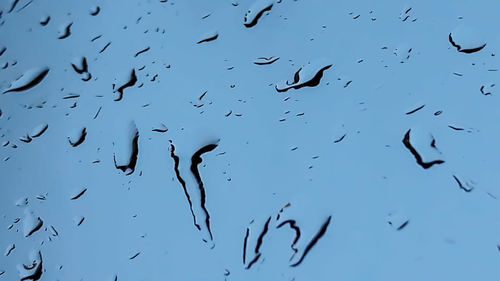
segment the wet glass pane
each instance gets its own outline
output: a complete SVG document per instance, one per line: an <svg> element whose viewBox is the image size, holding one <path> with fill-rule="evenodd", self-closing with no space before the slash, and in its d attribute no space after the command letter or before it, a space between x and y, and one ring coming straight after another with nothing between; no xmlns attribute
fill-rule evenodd
<svg viewBox="0 0 500 281"><path fill-rule="evenodd" d="M0 280L305 280L500 280L500 266L499 105L498 15L499 1L378 1L234 0L228 1L120 0L5 0L0 3L0 221Z"/></svg>

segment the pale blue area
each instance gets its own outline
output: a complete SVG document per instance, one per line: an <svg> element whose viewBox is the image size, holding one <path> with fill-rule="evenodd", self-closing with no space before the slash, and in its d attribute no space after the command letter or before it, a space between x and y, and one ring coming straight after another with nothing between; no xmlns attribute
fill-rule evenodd
<svg viewBox="0 0 500 281"><path fill-rule="evenodd" d="M41 251L43 258L42 280L112 280L116 274L119 280L340 280L345 281L386 280L469 280L494 281L500 279L500 212L498 174L500 167L499 103L498 78L498 21L499 1L358 1L282 0L265 13L254 27L246 28L242 19L254 0L242 1L74 1L36 0L18 12L29 0L20 0L10 14L11 0L0 2L0 48L7 47L0 59L0 84L0 93L28 70L47 66L51 70L41 83L26 91L0 94L0 143L10 142L0 148L0 252L14 242L15 248L8 257L0 253L0 280L18 280L29 274L21 264L31 264L30 253ZM330 64L318 86L278 93L274 85L292 79L298 68L318 60ZM210 143L219 143L216 149L203 155L199 169L206 190L215 247L211 248L202 210L197 185L189 167L193 152ZM114 167L113 154L128 155L120 148L132 121L139 131L139 153L135 172L128 176ZM300 227L299 256L328 216L333 216L328 229L299 266L290 268L294 233L288 226L277 229L278 222L293 218ZM484 42L487 47L473 54L460 53L448 42L448 34L461 25L478 32L461 43ZM189 189L202 231L196 230L184 192L175 175L169 140L174 144L180 160L179 170ZM446 162L424 170L401 141L408 129L412 129L411 141L426 161L442 159ZM260 250L262 256L249 270L245 269L254 254L257 238L269 216L273 216ZM87 83L71 68L71 62L85 55L93 79ZM118 102L112 86L125 83L134 68L139 81ZM44 221L42 228L26 239L23 230L27 211ZM49 125L46 133L26 144L19 139L44 122ZM86 126L87 138L79 147L71 147L66 137ZM271 65L255 65L257 57L281 57ZM250 232L245 266L242 261L243 241L247 227ZM72 21L70 37L60 40L58 30ZM474 188L470 193L460 189L453 175ZM215 41L196 44L205 34L219 34ZM162 123L169 129L164 133L151 131ZM46 27L38 24L46 14L51 18ZM95 4L101 7L98 16L89 15ZM77 200L69 200L84 188L88 191ZM28 206L15 206L21 198L28 198ZM69 94L80 94L78 99L62 99ZM134 54L149 46L150 50L134 58ZM422 105L426 106L411 115L404 114ZM408 219L408 225L398 232L397 227ZM275 216L289 202L278 221ZM437 150L429 146L433 135ZM483 96L481 86L492 94ZM52 235L51 225L60 235ZM110 41L107 50L98 53ZM449 125L465 130L452 130Z"/></svg>

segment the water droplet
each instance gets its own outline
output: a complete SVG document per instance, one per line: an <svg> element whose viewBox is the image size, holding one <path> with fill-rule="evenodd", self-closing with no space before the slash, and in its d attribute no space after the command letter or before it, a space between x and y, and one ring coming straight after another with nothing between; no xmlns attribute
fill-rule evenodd
<svg viewBox="0 0 500 281"><path fill-rule="evenodd" d="M273 0L256 0L250 7L245 14L243 22L246 27L248 28L252 27L256 25L259 19L266 11L270 11L273 5Z"/></svg>
<svg viewBox="0 0 500 281"><path fill-rule="evenodd" d="M45 26L50 22L51 17L47 15L43 16L40 20L40 25Z"/></svg>
<svg viewBox="0 0 500 281"><path fill-rule="evenodd" d="M133 174L136 164L139 151L138 147L139 133L137 128L134 122L130 122L127 128L123 128L118 137L114 143L115 152L113 156L114 160L115 167L123 172L127 175Z"/></svg>
<svg viewBox="0 0 500 281"><path fill-rule="evenodd" d="M98 15L100 11L100 7L98 6L93 6L90 10L90 15L95 16L97 16Z"/></svg>
<svg viewBox="0 0 500 281"><path fill-rule="evenodd" d="M201 36L201 39L196 43L199 44L201 43L213 41L217 39L219 35L217 31L213 30L205 33Z"/></svg>
<svg viewBox="0 0 500 281"><path fill-rule="evenodd" d="M25 209L25 216L23 220L23 232L25 237L29 237L35 233L39 230L40 230L43 225L43 220L39 217L35 217L34 212L28 209Z"/></svg>
<svg viewBox="0 0 500 281"><path fill-rule="evenodd" d="M73 130L69 135L67 138L71 146L76 147L80 145L80 144L84 142L87 134L86 127L81 127L83 128Z"/></svg>
<svg viewBox="0 0 500 281"><path fill-rule="evenodd" d="M42 67L40 68L35 68L27 71L18 79L11 83L10 87L3 92L4 94L10 92L18 92L27 90L37 85L45 78L49 71L49 67Z"/></svg>
<svg viewBox="0 0 500 281"><path fill-rule="evenodd" d="M323 72L328 69L333 65L327 64L321 61L315 61L300 68L295 72L293 82L286 81L285 83L278 83L276 86L276 90L279 92L284 92L290 89L299 89L303 87L313 87L319 85L320 81L323 76Z"/></svg>
<svg viewBox="0 0 500 281"><path fill-rule="evenodd" d="M73 24L73 22L68 22L70 23L66 23L60 26L58 32L59 34L58 39L64 39L68 38L71 34L71 27Z"/></svg>
<svg viewBox="0 0 500 281"><path fill-rule="evenodd" d="M44 123L43 123L33 128L33 129L29 135L33 138L36 138L41 136L48 128L48 124Z"/></svg>
<svg viewBox="0 0 500 281"><path fill-rule="evenodd" d="M460 52L469 54L477 52L483 49L486 45L485 41L481 37L479 32L473 28L469 26L463 25L458 25L449 35L449 40L452 45Z"/></svg>

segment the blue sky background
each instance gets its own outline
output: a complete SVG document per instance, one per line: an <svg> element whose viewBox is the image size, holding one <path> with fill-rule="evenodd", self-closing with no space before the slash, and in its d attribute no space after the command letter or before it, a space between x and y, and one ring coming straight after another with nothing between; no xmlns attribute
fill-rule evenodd
<svg viewBox="0 0 500 281"><path fill-rule="evenodd" d="M35 272L22 267L43 256L43 280L125 280L497 280L500 276L500 214L498 177L500 152L498 70L498 1L252 1L87 1L19 0L10 13L14 0L0 3L0 51L0 93L46 68L50 70L41 82L28 90L0 94L0 246L6 249L0 260L0 280L18 280ZM204 185L213 241L209 237L198 184L190 169L192 154L207 144L218 144L214 150L203 154L199 170ZM302 66L301 79L311 79L321 67L331 64L317 86L277 92L275 87L293 79ZM195 228L186 195L175 174L170 140L179 159L179 173L185 181L201 230ZM127 166L136 129L139 133L137 163L130 176L115 167L114 158ZM401 141L410 128L410 142L426 162L439 159L446 161L424 170ZM328 217L332 218L325 233L297 267L292 267ZM244 17L249 9L266 7L272 4L252 28L244 27ZM295 220L301 231L294 260L290 261L295 231L278 225L289 218ZM70 64L86 58L91 79L86 83ZM269 217L268 231L263 238L258 261L248 270L259 236ZM448 40L451 32L457 44L471 48L487 44L482 50L469 54L457 51ZM133 68L138 82L126 89L120 102L116 90L128 81ZM45 125L47 130L27 144L20 139ZM82 144L72 147L67 138L77 139L84 127L87 134ZM270 65L253 64L260 57L280 57ZM246 264L242 261L244 238L249 230ZM36 226L39 216L44 225L28 237L24 237ZM57 39L71 22L69 37ZM201 40L218 33L216 40L197 44ZM69 200L86 188L86 192L77 200ZM49 15L51 20L44 27L39 23ZM96 16L90 15L97 5L101 9ZM453 175L469 190L462 190ZM167 133L152 131L166 126ZM405 114L423 105L416 113ZM149 51L134 55L149 46Z"/></svg>

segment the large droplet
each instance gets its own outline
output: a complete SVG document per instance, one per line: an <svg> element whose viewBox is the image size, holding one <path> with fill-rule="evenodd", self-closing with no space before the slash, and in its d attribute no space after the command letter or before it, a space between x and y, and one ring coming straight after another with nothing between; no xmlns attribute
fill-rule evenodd
<svg viewBox="0 0 500 281"><path fill-rule="evenodd" d="M477 52L483 49L486 45L485 40L480 36L480 32L469 26L463 25L459 25L448 35L450 43L460 52L467 53L472 53Z"/></svg>
<svg viewBox="0 0 500 281"><path fill-rule="evenodd" d="M114 159L114 163L116 168L122 171L128 176L134 172L137 160L138 152L138 143L139 133L137 128L134 122L130 122L128 125L123 128L119 128L117 131L118 135L114 142L115 153L113 154Z"/></svg>
<svg viewBox="0 0 500 281"><path fill-rule="evenodd" d="M3 92L4 94L10 92L18 92L27 90L37 85L45 78L49 71L49 67L40 67L42 68L37 68L26 71L20 78L11 83L11 86Z"/></svg>

